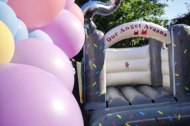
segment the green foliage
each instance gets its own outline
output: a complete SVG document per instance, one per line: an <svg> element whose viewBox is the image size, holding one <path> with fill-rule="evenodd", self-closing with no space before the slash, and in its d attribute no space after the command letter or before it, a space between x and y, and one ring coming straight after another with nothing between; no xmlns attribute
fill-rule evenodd
<svg viewBox="0 0 190 126"><path fill-rule="evenodd" d="M147 0L124 0L118 10L113 14L109 16L104 17L100 16L96 16L95 19L95 21L99 29L105 32L106 32L112 28L113 28L118 25L128 22L139 20L145 20L143 21L153 22L162 25L166 25L164 24L168 22L167 21L160 19L160 16L164 14L164 7L167 5L158 2L158 0L151 0L153 1Z"/></svg>
<svg viewBox="0 0 190 126"><path fill-rule="evenodd" d="M171 25L178 24L183 24L190 25L190 12L188 12L188 13L176 18L172 20Z"/></svg>
<svg viewBox="0 0 190 126"><path fill-rule="evenodd" d="M171 21L171 25L178 24L185 24L190 25L190 4L186 3L187 9L188 11L189 12L176 18Z"/></svg>
<svg viewBox="0 0 190 126"><path fill-rule="evenodd" d="M90 0L75 0L75 3L81 7L83 5Z"/></svg>
<svg viewBox="0 0 190 126"><path fill-rule="evenodd" d="M119 8L115 13L109 16L104 16L106 17L100 16L95 16L94 20L97 25L97 28L105 33L111 29L119 25L127 22L136 21L146 21L155 23L166 27L168 23L168 20L162 19L161 20L161 15L165 14L164 13L164 9L167 5L164 3L160 3L159 1L161 0L123 0L120 7ZM125 40L113 46L116 47L123 47L140 46L146 44L148 44L147 43L146 39L138 38L134 39L131 39ZM76 0L77 4L80 5L84 4L84 3L88 1L82 0Z"/></svg>

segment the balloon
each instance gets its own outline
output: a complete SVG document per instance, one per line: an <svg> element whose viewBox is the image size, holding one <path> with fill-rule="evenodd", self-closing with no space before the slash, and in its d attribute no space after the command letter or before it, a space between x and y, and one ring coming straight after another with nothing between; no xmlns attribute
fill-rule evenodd
<svg viewBox="0 0 190 126"><path fill-rule="evenodd" d="M25 24L22 20L18 19L17 18L18 21L16 22L18 22L16 35L14 37L15 40L27 39L28 37L28 32L27 28Z"/></svg>
<svg viewBox="0 0 190 126"><path fill-rule="evenodd" d="M71 93L61 84L59 80L50 74L40 69L33 67L25 65L13 64L8 64L4 65L0 65L0 91L1 95L0 102L0 126L84 126L82 117L80 109L75 99Z"/></svg>
<svg viewBox="0 0 190 126"><path fill-rule="evenodd" d="M15 52L12 61L12 63L16 63L25 64L41 68L42 69L53 74L54 75L71 91L73 90L74 82L74 73L72 65L70 61L64 52L55 45L53 44L51 44L39 39L24 39L26 40L17 41L15 45Z"/></svg>
<svg viewBox="0 0 190 126"><path fill-rule="evenodd" d="M70 9L73 4L74 4L75 0L66 0L65 9L68 9L66 10Z"/></svg>
<svg viewBox="0 0 190 126"><path fill-rule="evenodd" d="M82 11L78 5L77 4L73 4L69 10L69 11L77 17L78 17L78 19L82 22L80 23L84 24L84 16Z"/></svg>
<svg viewBox="0 0 190 126"><path fill-rule="evenodd" d="M15 13L12 9L11 7L10 7L5 3L1 1L0 2L0 20L4 22L8 27L13 35L13 37L16 33L17 29L17 24L18 26L17 22L17 18Z"/></svg>
<svg viewBox="0 0 190 126"><path fill-rule="evenodd" d="M77 18L76 16L75 16L70 12L66 10L62 10L59 14L55 19L54 21L47 25L41 28L44 31L51 36L51 37L56 45L60 47L67 55L70 58L74 57L75 55L79 53L83 46L85 37L83 25L81 23Z"/></svg>
<svg viewBox="0 0 190 126"><path fill-rule="evenodd" d="M36 38L41 39L50 43L53 43L53 41L49 35L43 31L41 30L36 30L29 33L29 38Z"/></svg>
<svg viewBox="0 0 190 126"><path fill-rule="evenodd" d="M11 60L13 56L14 50L15 49L14 40L10 30L8 28L4 23L0 21L0 64L9 63Z"/></svg>
<svg viewBox="0 0 190 126"><path fill-rule="evenodd" d="M1 1L5 2L6 3L9 1L7 0L0 0Z"/></svg>
<svg viewBox="0 0 190 126"><path fill-rule="evenodd" d="M8 3L14 10L19 18L21 18L26 24L28 28L30 28L39 27L44 25L48 23L55 18L58 13L65 7L65 4L66 0L9 0Z"/></svg>

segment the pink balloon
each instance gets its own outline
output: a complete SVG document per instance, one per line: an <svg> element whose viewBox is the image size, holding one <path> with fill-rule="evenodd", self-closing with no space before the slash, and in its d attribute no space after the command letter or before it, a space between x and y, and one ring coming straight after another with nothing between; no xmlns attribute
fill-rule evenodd
<svg viewBox="0 0 190 126"><path fill-rule="evenodd" d="M39 27L47 24L56 17L59 12L65 7L66 0L9 0L8 3L13 9L16 12L17 16L23 20L29 29L30 28Z"/></svg>
<svg viewBox="0 0 190 126"><path fill-rule="evenodd" d="M71 7L75 2L75 0L66 0L65 10L66 8L67 10L71 8Z"/></svg>
<svg viewBox="0 0 190 126"><path fill-rule="evenodd" d="M70 12L66 10L62 10L59 14L55 19L54 21L47 25L41 28L44 31L53 39L54 43L58 46L66 53L69 58L71 58L78 54L82 48L84 43L85 37L84 29L83 26L76 16L75 16Z"/></svg>
<svg viewBox="0 0 190 126"><path fill-rule="evenodd" d="M6 65L0 65L0 92L1 96L0 101L0 126L84 126L82 117L80 109L75 99L71 93L61 84L59 80L47 72L35 67L25 65L13 64L8 64Z"/></svg>
<svg viewBox="0 0 190 126"><path fill-rule="evenodd" d="M44 41L40 39L24 39L26 40L21 40L16 42L14 55L12 61L12 63L16 63L25 64L33 66L38 67L54 75L71 91L73 90L74 82L74 73L72 65L70 61L64 52L59 48L55 45Z"/></svg>
<svg viewBox="0 0 190 126"><path fill-rule="evenodd" d="M84 16L82 11L78 5L74 3L69 10L69 11L75 15L77 18L78 16L78 19L82 22L80 23L84 24Z"/></svg>

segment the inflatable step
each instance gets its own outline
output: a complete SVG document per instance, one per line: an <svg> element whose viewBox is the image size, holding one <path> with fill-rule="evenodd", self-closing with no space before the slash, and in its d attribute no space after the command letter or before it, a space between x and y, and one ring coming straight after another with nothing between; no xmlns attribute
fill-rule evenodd
<svg viewBox="0 0 190 126"><path fill-rule="evenodd" d="M162 102L167 101L165 102L169 101L174 100L170 95L168 92L164 91L164 88L163 91L160 87L159 89L157 88L153 88L149 86L145 85L141 86L137 86L136 89L143 94L151 99L155 102Z"/></svg>
<svg viewBox="0 0 190 126"><path fill-rule="evenodd" d="M122 97L122 95L118 89L114 87L108 87L107 90L106 98L108 105L108 107L112 107L123 106L129 105L129 103L124 97L123 95Z"/></svg>
<svg viewBox="0 0 190 126"><path fill-rule="evenodd" d="M133 87L131 86L124 86L126 87L122 87L121 90L122 93L128 101L132 104L140 104L151 103L151 99L149 99L149 98L145 96Z"/></svg>
<svg viewBox="0 0 190 126"><path fill-rule="evenodd" d="M149 108L147 109L155 108L164 107L172 105L177 105L180 103L178 102L173 101L169 101L167 102L161 102L153 104L141 104L135 105L125 106L117 107L102 109L94 111L93 110L90 114L91 119L93 120L97 119L100 115L105 115L111 113L122 112L120 113L127 111L125 112L135 110L144 109ZM189 101L190 101L190 100L187 100L186 98L186 102ZM180 102L184 104L184 100L183 102Z"/></svg>
<svg viewBox="0 0 190 126"><path fill-rule="evenodd" d="M103 126L112 126L114 121L114 125L117 126L131 125L132 126L137 125L137 124L141 126L162 126L160 125L167 126L187 126L185 125L189 124L190 114L190 103L184 103L186 104L181 103L179 104L172 104L165 106L161 106L153 108L143 108L135 110L124 111L120 112L109 113L104 115L100 115L95 119L94 117L93 121L90 117L90 126L99 126L101 122L101 125Z"/></svg>

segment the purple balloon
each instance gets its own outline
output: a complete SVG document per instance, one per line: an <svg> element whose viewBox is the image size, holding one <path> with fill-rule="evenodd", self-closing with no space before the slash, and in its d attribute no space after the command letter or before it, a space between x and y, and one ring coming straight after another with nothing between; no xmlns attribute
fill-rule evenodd
<svg viewBox="0 0 190 126"><path fill-rule="evenodd" d="M53 39L54 43L55 44L61 48L67 55L70 59L71 58L78 54L82 48L84 43L85 37L84 29L82 24L79 19L70 12L66 10L62 10L59 14L55 19L54 21L47 25L41 28L44 31Z"/></svg>
<svg viewBox="0 0 190 126"><path fill-rule="evenodd" d="M58 79L51 74L38 68L30 66L18 64L8 64L4 65L0 65L0 126L84 126L82 117L80 109L75 99L72 94L68 91L66 87L62 85Z"/></svg>
<svg viewBox="0 0 190 126"><path fill-rule="evenodd" d="M13 63L25 64L33 66L38 67L54 75L71 91L73 90L74 82L74 74L73 67L70 61L67 56L60 48L53 44L47 42L40 39L34 39L30 38L32 39L28 39L17 41L15 45L15 50L12 62Z"/></svg>
<svg viewBox="0 0 190 126"><path fill-rule="evenodd" d="M75 2L75 0L66 0L65 9L67 9L67 10L71 8L71 7Z"/></svg>

